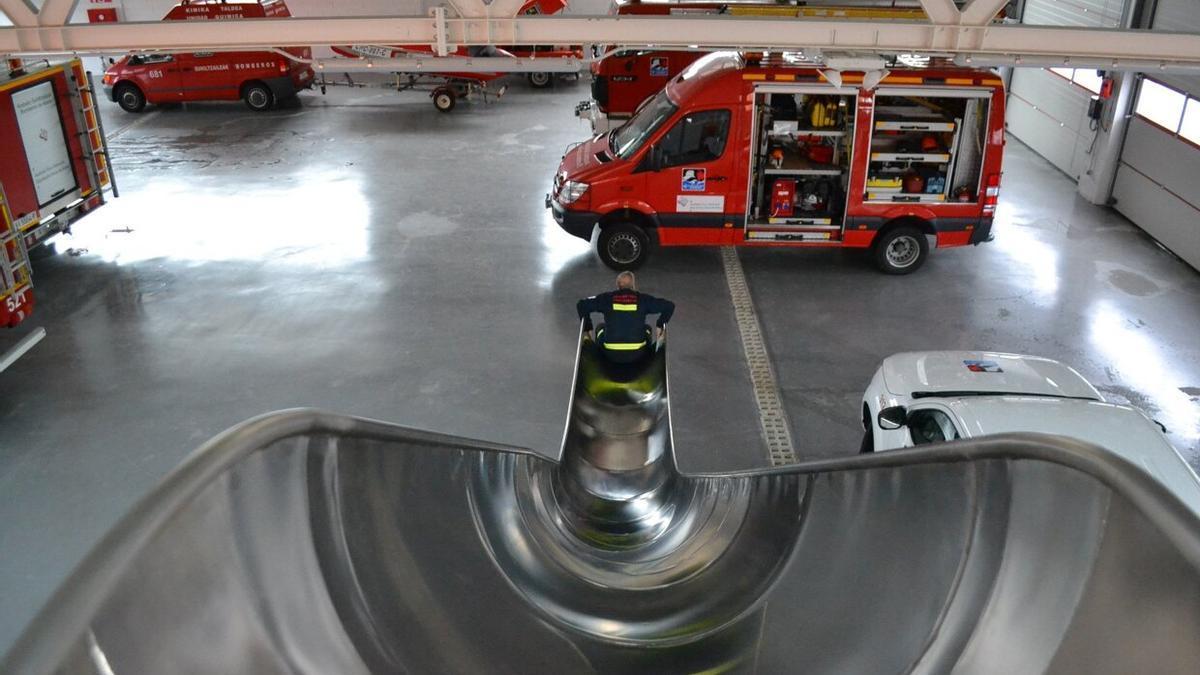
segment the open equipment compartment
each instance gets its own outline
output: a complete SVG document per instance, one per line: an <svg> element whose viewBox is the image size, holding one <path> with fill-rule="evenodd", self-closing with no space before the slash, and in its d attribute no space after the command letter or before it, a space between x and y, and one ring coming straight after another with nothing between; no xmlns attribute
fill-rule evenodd
<svg viewBox="0 0 1200 675"><path fill-rule="evenodd" d="M756 87L754 97L754 125L748 201L747 238L766 235L777 239L780 231L792 232L796 239L839 239L845 214L853 145L857 100L857 90L823 85L785 85L769 84Z"/></svg>
<svg viewBox="0 0 1200 675"><path fill-rule="evenodd" d="M973 203L978 201L991 91L984 89L908 89L880 88L876 96L864 200L870 202L950 202Z"/></svg>

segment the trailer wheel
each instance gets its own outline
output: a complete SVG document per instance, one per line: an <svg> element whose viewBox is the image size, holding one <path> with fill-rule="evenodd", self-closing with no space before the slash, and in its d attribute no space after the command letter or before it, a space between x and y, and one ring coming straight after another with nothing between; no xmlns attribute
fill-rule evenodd
<svg viewBox="0 0 1200 675"><path fill-rule="evenodd" d="M611 225L602 229L597 241L597 252L603 263L612 269L621 271L638 269L645 261L649 252L649 238L643 228L631 223L624 222Z"/></svg>
<svg viewBox="0 0 1200 675"><path fill-rule="evenodd" d="M453 90L448 87L439 87L433 91L431 95L434 105L440 112L447 113L451 111L455 106L457 98Z"/></svg>
<svg viewBox="0 0 1200 675"><path fill-rule="evenodd" d="M883 273L898 275L909 274L920 268L928 254L928 244L925 234L915 226L903 225L888 231L875 243L873 253L876 264Z"/></svg>
<svg viewBox="0 0 1200 675"><path fill-rule="evenodd" d="M543 72L531 72L527 77L530 85L536 89L541 89L549 87L553 84L553 77L551 73Z"/></svg>
<svg viewBox="0 0 1200 675"><path fill-rule="evenodd" d="M269 110L274 105L274 96L270 88L261 82L252 82L245 85L243 89L243 99L246 105L252 110L258 112Z"/></svg>
<svg viewBox="0 0 1200 675"><path fill-rule="evenodd" d="M119 106L124 110L131 113L137 113L142 111L146 105L146 100L144 95L140 89L135 85L128 83L122 83L117 86L114 95Z"/></svg>

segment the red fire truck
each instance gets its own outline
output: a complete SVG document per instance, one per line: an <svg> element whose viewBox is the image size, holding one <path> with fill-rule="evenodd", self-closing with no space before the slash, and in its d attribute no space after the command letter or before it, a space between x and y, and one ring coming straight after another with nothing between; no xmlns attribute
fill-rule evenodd
<svg viewBox="0 0 1200 675"><path fill-rule="evenodd" d="M991 72L908 59L864 72L822 70L772 61L750 66L737 53L717 52L694 62L644 105L624 126L569 148L558 167L546 205L566 232L589 240L598 229L597 250L603 262L616 269L633 269L644 263L651 245L734 245L871 248L881 270L897 275L915 271L926 259L929 234L940 248L987 242L998 196L1004 134L1004 92L1001 80Z"/></svg>
<svg viewBox="0 0 1200 675"><path fill-rule="evenodd" d="M55 234L65 231L72 223L105 203L104 192L112 184L103 133L90 81L79 59L57 64L23 64L13 61L0 77L0 187L0 327L16 325L31 313L33 305L28 251Z"/></svg>
<svg viewBox="0 0 1200 675"><path fill-rule="evenodd" d="M147 104L212 100L242 100L254 111L268 111L277 102L295 96L298 91L312 86L311 49L307 47L285 47L280 49L302 60L295 60L278 53L267 51L237 52L198 52L174 54L145 53L127 55L108 68L103 79L106 95L128 112L141 112ZM262 0L258 2L227 2L223 0L184 0L164 17L165 21L194 20L222 20L252 18L281 18L291 16L284 0Z"/></svg>
<svg viewBox="0 0 1200 675"><path fill-rule="evenodd" d="M594 131L599 133L621 124L633 114L642 102L662 89L669 80L707 52L696 51L621 49L591 64L592 99L576 106L576 115L590 122ZM644 2L640 0L616 0L611 12L618 15L663 16L699 16L719 14L737 16L769 16L781 18L850 18L904 20L927 20L918 0L793 0L789 2L709 2L689 0L674 2Z"/></svg>

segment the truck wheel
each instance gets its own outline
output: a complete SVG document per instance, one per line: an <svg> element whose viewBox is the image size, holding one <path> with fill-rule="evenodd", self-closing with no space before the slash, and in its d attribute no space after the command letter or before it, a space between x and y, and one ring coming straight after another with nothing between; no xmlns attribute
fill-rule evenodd
<svg viewBox="0 0 1200 675"><path fill-rule="evenodd" d="M540 89L550 87L553 83L553 78L551 73L543 72L532 72L534 73L529 73L527 77L530 85L536 89Z"/></svg>
<svg viewBox="0 0 1200 675"><path fill-rule="evenodd" d="M119 106L124 110L131 113L137 113L142 111L146 105L146 100L144 95L138 87L132 84L126 83L119 84L115 92L115 98Z"/></svg>
<svg viewBox="0 0 1200 675"><path fill-rule="evenodd" d="M631 223L618 223L602 229L597 241L597 251L603 263L614 270L633 270L639 268L647 258L649 238L643 228Z"/></svg>
<svg viewBox="0 0 1200 675"><path fill-rule="evenodd" d="M252 82L244 86L243 93L243 99L247 106L253 111L260 112L268 110L273 106L274 100L274 96L270 88L260 82Z"/></svg>
<svg viewBox="0 0 1200 675"><path fill-rule="evenodd" d="M928 254L928 244L925 234L915 227L906 225L889 230L875 243L873 254L877 265L884 273L898 275L909 274L920 268Z"/></svg>
<svg viewBox="0 0 1200 675"><path fill-rule="evenodd" d="M452 89L448 87L439 87L432 92L432 99L435 106L440 112L447 113L451 111L455 106L457 97Z"/></svg>

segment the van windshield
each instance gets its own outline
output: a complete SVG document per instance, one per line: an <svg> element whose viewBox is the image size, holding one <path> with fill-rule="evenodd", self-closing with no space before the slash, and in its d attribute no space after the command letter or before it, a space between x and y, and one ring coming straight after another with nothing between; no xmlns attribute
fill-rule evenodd
<svg viewBox="0 0 1200 675"><path fill-rule="evenodd" d="M610 134L609 147L613 154L623 159L629 159L659 127L676 112L677 108L671 101L664 89L642 106L629 121Z"/></svg>

